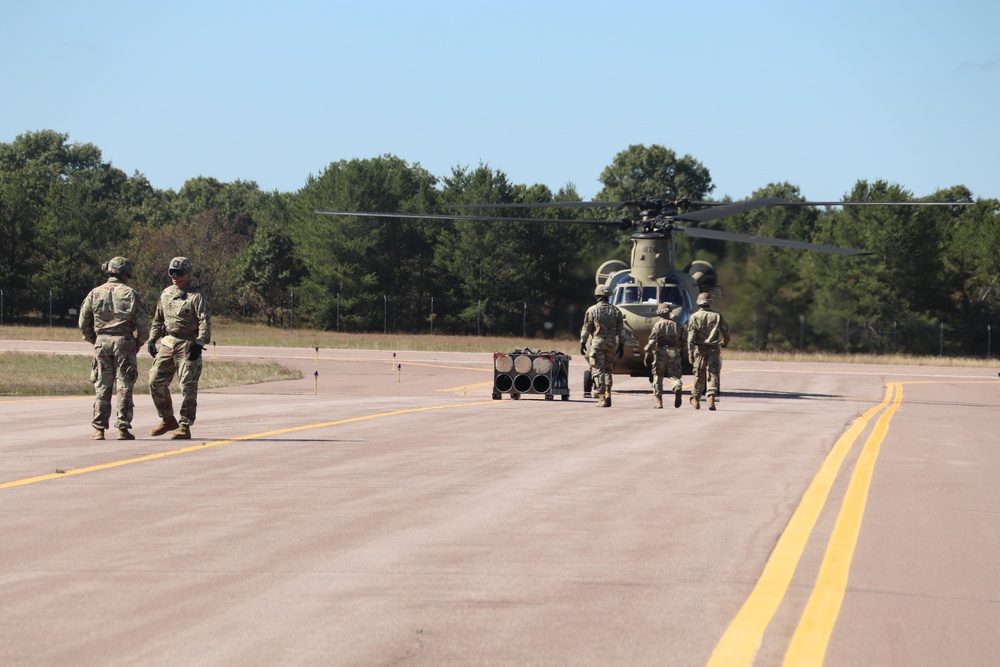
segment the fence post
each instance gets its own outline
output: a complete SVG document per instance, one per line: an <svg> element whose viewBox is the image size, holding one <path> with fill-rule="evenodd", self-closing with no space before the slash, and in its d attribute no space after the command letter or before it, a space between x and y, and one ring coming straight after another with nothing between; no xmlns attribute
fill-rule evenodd
<svg viewBox="0 0 1000 667"><path fill-rule="evenodd" d="M758 348L757 325L758 317L756 312L754 312L752 317L753 323L753 348L756 352Z"/></svg>
<svg viewBox="0 0 1000 667"><path fill-rule="evenodd" d="M337 294L337 299L336 322L336 329L339 334L340 331L340 315L341 299L341 295L339 291Z"/></svg>
<svg viewBox="0 0 1000 667"><path fill-rule="evenodd" d="M944 326L943 321L940 325L939 348L939 356L943 356L943 346L944 330Z"/></svg>
<svg viewBox="0 0 1000 667"><path fill-rule="evenodd" d="M526 331L527 306L526 302L523 302L523 310L522 333L522 337L526 339L527 338Z"/></svg>
<svg viewBox="0 0 1000 667"><path fill-rule="evenodd" d="M50 288L49 293L49 323L48 325L50 329L52 325L52 291Z"/></svg>
<svg viewBox="0 0 1000 667"><path fill-rule="evenodd" d="M991 326L988 322L987 327L987 360L991 360Z"/></svg>
<svg viewBox="0 0 1000 667"><path fill-rule="evenodd" d="M851 319L847 318L845 324L845 354L849 354L849 346L850 324L850 320Z"/></svg>
<svg viewBox="0 0 1000 667"><path fill-rule="evenodd" d="M481 299L477 301L477 336L481 336L480 326L481 304Z"/></svg>
<svg viewBox="0 0 1000 667"><path fill-rule="evenodd" d="M384 334L387 334L387 295L383 294L384 304Z"/></svg>
<svg viewBox="0 0 1000 667"><path fill-rule="evenodd" d="M432 295L430 298L430 333L433 334L434 314L434 298Z"/></svg>
<svg viewBox="0 0 1000 667"><path fill-rule="evenodd" d="M805 318L804 314L799 314L800 332L800 352L804 352L804 326Z"/></svg>

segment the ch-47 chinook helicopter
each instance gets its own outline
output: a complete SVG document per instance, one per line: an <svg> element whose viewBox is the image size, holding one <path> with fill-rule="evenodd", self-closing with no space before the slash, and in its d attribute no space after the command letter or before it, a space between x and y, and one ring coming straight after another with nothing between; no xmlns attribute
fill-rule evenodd
<svg viewBox="0 0 1000 667"><path fill-rule="evenodd" d="M786 239L748 235L699 227L700 223L770 206L935 206L964 204L948 202L801 202L772 197L727 203L641 198L631 201L607 202L562 202L454 205L452 209L581 208L625 209L636 213L616 219L565 219L464 215L422 214L317 210L317 214L345 216L425 219L456 221L561 223L612 226L631 233L631 260L629 264L617 259L607 260L596 270L595 283L608 285L610 302L622 311L626 330L623 357L615 362L613 373L649 377L650 371L643 363L643 352L661 304L674 304L672 318L682 324L687 322L700 292L708 292L717 297L723 293L714 268L708 261L694 260L680 270L676 258L675 235L679 231L692 237L784 247L846 255L866 255L864 251ZM584 376L584 391L589 392L592 386L589 369ZM684 373L691 374L689 362L684 358Z"/></svg>

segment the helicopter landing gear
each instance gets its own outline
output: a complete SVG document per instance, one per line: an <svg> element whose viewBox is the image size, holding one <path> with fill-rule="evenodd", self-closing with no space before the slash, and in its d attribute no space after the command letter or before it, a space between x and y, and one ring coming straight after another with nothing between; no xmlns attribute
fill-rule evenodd
<svg viewBox="0 0 1000 667"><path fill-rule="evenodd" d="M593 381L592 372L589 370L585 370L583 378L583 382L584 398L592 398Z"/></svg>

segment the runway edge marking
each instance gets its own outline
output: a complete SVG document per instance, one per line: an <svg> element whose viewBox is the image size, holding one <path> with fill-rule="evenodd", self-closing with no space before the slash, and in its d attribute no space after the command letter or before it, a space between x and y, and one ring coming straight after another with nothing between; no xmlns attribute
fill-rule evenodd
<svg viewBox="0 0 1000 667"><path fill-rule="evenodd" d="M760 646L766 629L784 598L807 542L823 508L843 462L857 438L867 426L869 421L889 404L892 392L889 387L882 401L855 420L836 442L811 482L771 554L755 587L721 638L707 663L708 667L719 667L737 665L752 665Z"/></svg>
<svg viewBox="0 0 1000 667"><path fill-rule="evenodd" d="M468 407L494 404L491 400L464 404L419 407L347 418L328 422L298 426L199 444L178 449L91 466L79 468L1 483L0 489L10 488L55 479L168 457L213 447L271 436L368 420L379 418L426 411Z"/></svg>
<svg viewBox="0 0 1000 667"><path fill-rule="evenodd" d="M843 601L877 459L892 418L902 401L902 383L893 383L890 387L896 394L890 408L881 415L860 454L829 541L814 587L785 655L784 665L821 665Z"/></svg>

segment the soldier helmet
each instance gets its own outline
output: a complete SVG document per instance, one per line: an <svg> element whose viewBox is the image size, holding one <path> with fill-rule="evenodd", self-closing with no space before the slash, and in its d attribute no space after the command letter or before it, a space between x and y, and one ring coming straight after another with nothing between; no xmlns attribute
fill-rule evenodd
<svg viewBox="0 0 1000 667"><path fill-rule="evenodd" d="M604 283L600 285L596 286L594 293L595 297L606 297L610 294L609 288Z"/></svg>
<svg viewBox="0 0 1000 667"><path fill-rule="evenodd" d="M710 293L706 292L703 292L698 295L697 302L699 306L704 305L710 305L712 302L712 298Z"/></svg>
<svg viewBox="0 0 1000 667"><path fill-rule="evenodd" d="M192 264L188 258L184 257L175 257L170 261L167 274L171 276L181 276L191 274L193 270Z"/></svg>
<svg viewBox="0 0 1000 667"><path fill-rule="evenodd" d="M111 259L103 264L102 269L107 275L119 277L131 278L133 271L133 267L131 261L126 258L118 256Z"/></svg>
<svg viewBox="0 0 1000 667"><path fill-rule="evenodd" d="M657 315L664 317L669 317L673 310L675 306L673 303L668 302L660 305L660 306L656 312Z"/></svg>

